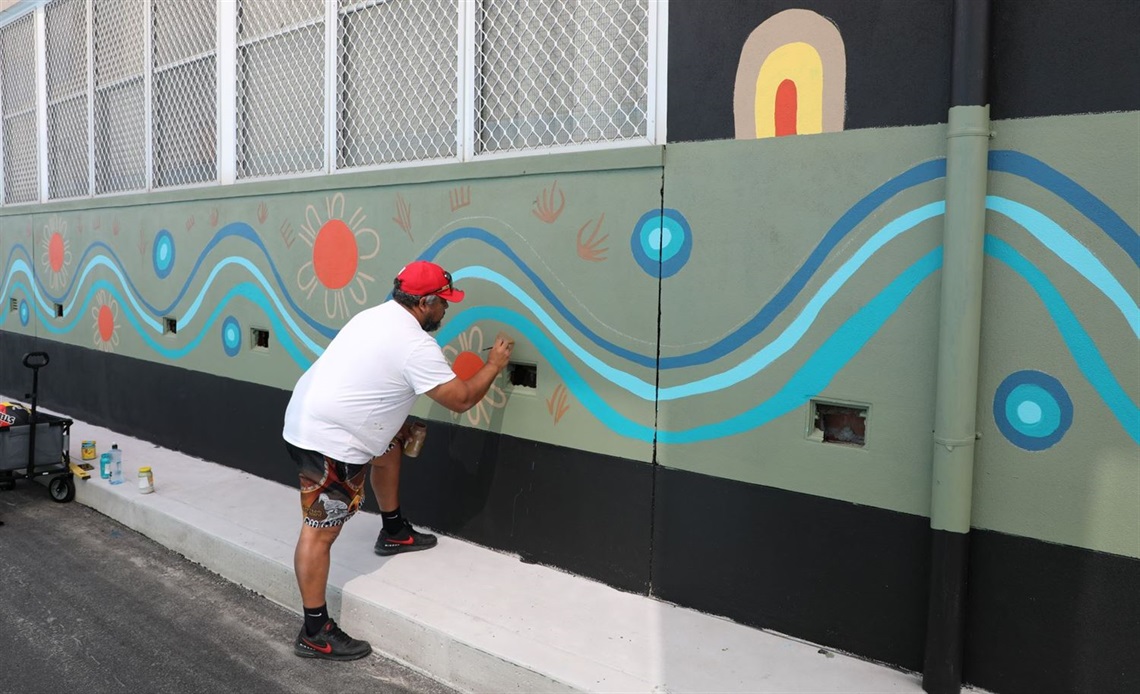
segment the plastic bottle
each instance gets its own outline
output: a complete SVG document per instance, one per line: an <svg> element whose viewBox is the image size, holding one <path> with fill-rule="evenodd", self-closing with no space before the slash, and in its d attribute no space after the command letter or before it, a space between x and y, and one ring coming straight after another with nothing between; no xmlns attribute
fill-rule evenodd
<svg viewBox="0 0 1140 694"><path fill-rule="evenodd" d="M111 459L111 478L110 483L114 485L122 484L124 482L122 468L122 451L118 448L117 443L113 443L110 451Z"/></svg>
<svg viewBox="0 0 1140 694"><path fill-rule="evenodd" d="M111 475L111 455L109 452L105 452L100 455L100 477L103 479L110 479Z"/></svg>

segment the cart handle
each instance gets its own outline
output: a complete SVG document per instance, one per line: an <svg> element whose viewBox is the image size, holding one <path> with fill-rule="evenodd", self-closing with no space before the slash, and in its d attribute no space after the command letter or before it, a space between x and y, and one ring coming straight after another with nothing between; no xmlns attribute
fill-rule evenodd
<svg viewBox="0 0 1140 694"><path fill-rule="evenodd" d="M45 352L41 351L26 353L23 358L23 365L28 368L37 369L47 366L50 361L49 355Z"/></svg>

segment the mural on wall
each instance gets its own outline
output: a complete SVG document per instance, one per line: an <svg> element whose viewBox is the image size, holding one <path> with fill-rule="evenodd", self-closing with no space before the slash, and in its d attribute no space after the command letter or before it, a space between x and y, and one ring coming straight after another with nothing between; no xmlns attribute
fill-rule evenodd
<svg viewBox="0 0 1140 694"><path fill-rule="evenodd" d="M857 247L851 232L866 220L876 220L884 204L915 186L945 177L944 158L916 164L870 191L835 221L791 275L760 307L750 307L734 329L687 352L659 356L651 344L637 350L606 339L589 308L574 309L572 287L549 279L544 268L525 261L506 237L458 219L416 256L431 261L456 244L478 244L503 262L494 267L473 262L453 269L454 281L494 286L510 299L498 305L472 305L454 313L436 335L459 375L477 370L493 324L502 324L534 348L554 375L541 392L552 427L569 411L580 407L596 424L633 441L684 444L740 436L792 411L823 391L899 309L910 294L941 267L940 247L899 271L876 295L868 296L807 356L801 346L820 314L850 280L895 239L944 212L944 201L930 202L885 221ZM242 300L257 308L299 373L319 355L346 316L381 299L374 280L361 267L380 252L381 239L361 209L338 191L307 204L298 236L306 255L293 284L282 275L287 258L273 258L263 237L249 222L224 223L196 255L184 254L169 229L156 232L143 276L133 275L119 250L98 239L77 252L66 237L67 220L52 215L39 231L40 264L35 263L32 243L11 242L3 270L2 296L16 298L12 310L0 313L0 328L35 329L107 351L120 351L127 330L158 358L176 362L196 350L213 350L215 355L240 360L248 329L232 306ZM1052 278L1009 240L991 234L984 240L987 258L1018 275L1034 292L1050 316L1077 368L1065 377L1080 373L1132 441L1140 442L1140 411ZM1063 439L1074 414L1070 385L1044 373L1021 371L1006 378L994 395L994 416L1003 435L1014 445L1029 451L1046 449ZM1044 213L1019 201L990 195L987 209L1011 220L1097 290L1139 339L1140 310L1125 285L1088 247ZM715 421L686 428L657 428L622 410L614 389L643 402L661 402L732 391L794 351L803 362L770 397ZM1136 267L1140 268L1140 235L1100 199L1046 163L1016 151L993 151L989 169L1029 181L1075 209ZM607 256L617 273L634 267L661 282L684 274L689 257L701 247L701 234L678 209L645 210L630 230L629 256ZM509 399L501 388L459 421L485 427ZM552 182L535 201L520 206L520 215L560 209L566 194ZM652 369L700 372L686 381L658 388ZM397 227L410 219L410 204L398 193ZM178 315L178 340L166 337L163 318ZM142 292L141 287L158 287L173 299L162 303ZM734 365L709 374L710 365L731 354ZM751 345L775 324L783 326L758 348ZM268 209L260 204L255 215L263 223ZM323 316L314 315L301 304L314 304ZM65 318L54 317L58 303Z"/></svg>
<svg viewBox="0 0 1140 694"><path fill-rule="evenodd" d="M810 10L790 9L776 14L759 25L749 36L740 52L733 98L736 139L748 139L842 131L844 123L846 82L846 56L843 41L838 28L826 18Z"/></svg>

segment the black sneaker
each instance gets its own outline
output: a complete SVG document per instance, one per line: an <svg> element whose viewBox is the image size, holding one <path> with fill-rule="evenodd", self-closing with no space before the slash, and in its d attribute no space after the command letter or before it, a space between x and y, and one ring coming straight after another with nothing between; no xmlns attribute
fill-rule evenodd
<svg viewBox="0 0 1140 694"><path fill-rule="evenodd" d="M309 658L315 658L339 661L349 661L365 657L372 652L370 644L364 641L351 638L330 618L323 628L314 636L308 636L303 625L295 642L294 651L297 656Z"/></svg>
<svg viewBox="0 0 1140 694"><path fill-rule="evenodd" d="M405 520L404 528L398 533L392 534L383 529L380 532L374 548L375 553L382 556L388 556L408 552L423 550L436 546L437 540L435 535L415 531L411 524Z"/></svg>

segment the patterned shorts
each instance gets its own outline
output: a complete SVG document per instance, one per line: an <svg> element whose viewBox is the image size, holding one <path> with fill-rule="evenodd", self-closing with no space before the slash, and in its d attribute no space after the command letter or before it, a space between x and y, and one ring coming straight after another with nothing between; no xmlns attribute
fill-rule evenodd
<svg viewBox="0 0 1140 694"><path fill-rule="evenodd" d="M285 441L286 448L298 467L302 510L305 524L317 528L339 527L357 512L365 497L364 487L370 466L344 463L327 457L318 452L299 448Z"/></svg>

